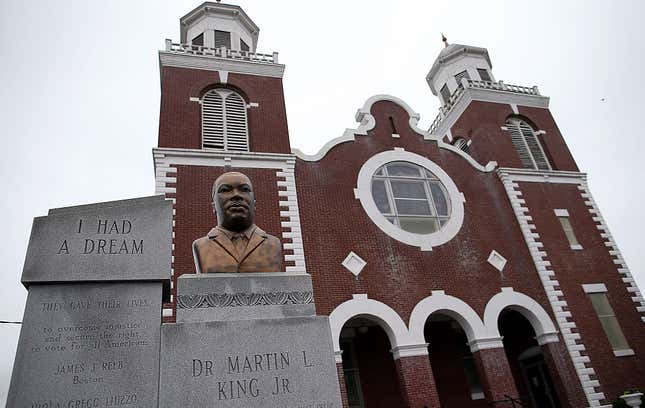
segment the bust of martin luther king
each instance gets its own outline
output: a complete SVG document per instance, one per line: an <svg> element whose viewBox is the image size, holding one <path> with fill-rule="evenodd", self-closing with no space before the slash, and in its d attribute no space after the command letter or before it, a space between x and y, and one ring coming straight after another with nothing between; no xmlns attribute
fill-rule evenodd
<svg viewBox="0 0 645 408"><path fill-rule="evenodd" d="M193 253L197 273L235 273L258 272L276 272L281 270L282 262L281 243L279 239L263 231L255 225L255 201L251 180L245 175L238 172L227 172L218 177L213 184L211 196L214 212L217 217L217 225L204 237L198 239L193 242Z"/></svg>

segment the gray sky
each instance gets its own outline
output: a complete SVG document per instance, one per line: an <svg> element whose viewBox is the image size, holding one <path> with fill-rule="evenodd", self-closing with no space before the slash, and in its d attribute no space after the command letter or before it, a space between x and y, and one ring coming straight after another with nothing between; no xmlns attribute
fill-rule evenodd
<svg viewBox="0 0 645 408"><path fill-rule="evenodd" d="M278 51L287 67L284 80L291 145L311 154L348 127L355 127L354 114L370 95L385 93L400 97L421 115L420 127L427 128L438 111L438 99L431 94L424 78L442 46L439 33L444 32L451 42L488 47L495 77L510 84L538 86L543 95L551 96L551 110L581 170L588 173L593 195L641 288L645 288L645 260L639 240L645 216L639 209L644 197L642 155L645 145L641 123L645 82L638 77L645 69L645 1L388 1L271 1L247 0L238 2L261 29L258 52ZM164 38L179 39L179 17L198 5L199 1L32 1L2 0L0 4L0 119L4 158L0 163L1 186L7 197L0 202L3 231L0 248L0 320L21 320L27 291L19 283L33 216L45 215L49 208L154 194L154 178L151 149L157 142L160 87L157 50L164 47ZM19 327L0 324L0 404L4 405Z"/></svg>

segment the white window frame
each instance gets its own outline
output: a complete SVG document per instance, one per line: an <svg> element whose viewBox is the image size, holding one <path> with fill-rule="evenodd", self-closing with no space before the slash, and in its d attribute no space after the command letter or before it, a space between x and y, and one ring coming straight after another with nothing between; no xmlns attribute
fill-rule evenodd
<svg viewBox="0 0 645 408"><path fill-rule="evenodd" d="M376 154L366 161L359 171L355 193L368 216L376 226L389 236L401 242L418 247L423 251L428 251L451 240L459 231L463 223L465 198L448 174L436 164L425 157L396 148L397 149ZM382 166L393 161L401 161L413 163L426 169L433 173L444 186L450 202L450 217L446 224L437 231L427 234L419 234L406 231L388 221L378 208L372 196L371 187L373 175Z"/></svg>
<svg viewBox="0 0 645 408"><path fill-rule="evenodd" d="M524 123L531 131L535 139L537 145L546 163L548 168L547 170L552 170L552 166L545 152L541 142L539 139L540 132L536 132L536 130L524 120L516 117L512 117L507 119L504 126L511 136L512 137L510 126L517 126L520 135L527 153L532 163L534 170L545 171L545 169L539 169L537 163L533 154L529 146L525 136L522 131L521 127L521 123Z"/></svg>
<svg viewBox="0 0 645 408"><path fill-rule="evenodd" d="M582 250L583 248L579 241L579 240L571 222L568 210L564 209L554 209L554 212L559 222L567 240L570 246L570 249L575 250ZM571 232L574 238L576 243L573 243L569 236L566 233L565 227L562 223L562 218L566 218L568 223L571 228Z"/></svg>
<svg viewBox="0 0 645 408"><path fill-rule="evenodd" d="M244 127L245 137L244 142L245 150L236 149L233 151L250 151L249 140L248 117L248 110L245 98L237 92L231 89L220 87L219 87L208 90L202 97L200 101L201 109L201 148L204 150L229 151L229 142L226 100L229 95L235 94L242 99L244 116ZM211 147L206 147L204 144L204 98L211 92L217 92L222 100L222 115L223 137L222 143L224 148L222 149Z"/></svg>
<svg viewBox="0 0 645 408"><path fill-rule="evenodd" d="M604 283L596 283L594 284L583 284L582 286L583 290L587 295L596 294L605 294L605 298L608 291ZM635 353L632 348L622 349L613 349L613 346L606 333L603 328L603 333L604 333L612 348L613 354L617 357L623 357L635 355ZM610 316L615 318L622 335L627 343L627 339L613 309L613 306L609 303L609 299L607 299L610 308L612 309L613 315L599 315L592 303L592 308L597 318L600 322L601 317L606 317ZM588 296L589 302L593 303L590 296Z"/></svg>

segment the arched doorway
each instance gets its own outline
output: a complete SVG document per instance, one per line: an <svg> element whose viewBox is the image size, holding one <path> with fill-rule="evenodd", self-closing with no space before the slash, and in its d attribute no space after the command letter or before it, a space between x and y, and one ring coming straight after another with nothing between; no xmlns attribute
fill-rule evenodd
<svg viewBox="0 0 645 408"><path fill-rule="evenodd" d="M343 369L348 400L349 408L388 408L404 406L394 360L390 351L392 347L386 332L375 322L365 317L355 317L345 323L340 334L340 346L342 350Z"/></svg>
<svg viewBox="0 0 645 408"><path fill-rule="evenodd" d="M469 347L466 334L458 321L447 315L439 313L433 313L426 322L424 333L426 341L429 345L429 356L441 405L442 408L482 408L487 407L480 377L476 367L474 358Z"/></svg>
<svg viewBox="0 0 645 408"><path fill-rule="evenodd" d="M503 338L504 348L516 386L523 404L528 407L539 408L560 408L561 406L552 378L539 345L535 338L536 334L531 324L521 313L507 308L501 312L498 322L498 327Z"/></svg>

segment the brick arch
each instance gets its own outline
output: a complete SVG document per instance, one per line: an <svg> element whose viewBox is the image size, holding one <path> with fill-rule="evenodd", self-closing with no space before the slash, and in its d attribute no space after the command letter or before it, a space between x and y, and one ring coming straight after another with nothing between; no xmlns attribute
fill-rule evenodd
<svg viewBox="0 0 645 408"><path fill-rule="evenodd" d="M434 313L441 313L449 316L455 319L461 325L467 336L469 342L489 338L486 328L482 321L475 311L466 303L462 300L453 296L447 295L442 291L433 291L431 295L420 301L414 308L411 314L409 326L410 335L413 340L419 343L425 343L424 329L427 319Z"/></svg>
<svg viewBox="0 0 645 408"><path fill-rule="evenodd" d="M374 321L385 331L389 339L392 349L402 346L410 345L408 329L404 322L395 310L382 302L372 299L368 299L366 295L354 295L353 299L344 302L336 307L329 316L331 330L334 350L337 353L341 352L340 343L340 336L343 326L351 319L357 317L364 317Z"/></svg>
<svg viewBox="0 0 645 408"><path fill-rule="evenodd" d="M550 317L541 305L533 299L526 295L519 292L515 292L512 288L502 288L502 291L491 298L486 305L484 315L484 324L489 333L495 336L500 336L498 325L499 316L504 309L510 309L519 312L529 321L535 332L539 342L543 343L557 340L557 330Z"/></svg>

